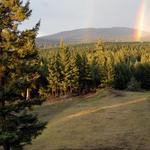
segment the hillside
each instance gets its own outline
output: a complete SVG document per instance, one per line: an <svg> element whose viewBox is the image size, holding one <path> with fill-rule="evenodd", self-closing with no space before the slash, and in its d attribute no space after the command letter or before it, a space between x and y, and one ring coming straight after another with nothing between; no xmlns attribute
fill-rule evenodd
<svg viewBox="0 0 150 150"><path fill-rule="evenodd" d="M58 44L61 38L63 38L65 42L70 43L83 43L94 42L98 39L101 39L105 41L133 41L133 36L136 31L135 29L122 27L115 27L111 28L93 28L79 29L70 31L66 31L58 33L51 35L41 37L37 38L37 41L39 44L44 43L54 44ZM150 33L143 31L143 40L149 41L150 39Z"/></svg>
<svg viewBox="0 0 150 150"><path fill-rule="evenodd" d="M130 92L110 90L102 90L94 94L81 97L73 98L68 99L68 100L53 104L46 104L36 110L36 111L40 116L42 120L48 121L47 127L43 133L33 142L33 145L26 147L26 150L86 150L149 150L150 148L150 96L150 92Z"/></svg>

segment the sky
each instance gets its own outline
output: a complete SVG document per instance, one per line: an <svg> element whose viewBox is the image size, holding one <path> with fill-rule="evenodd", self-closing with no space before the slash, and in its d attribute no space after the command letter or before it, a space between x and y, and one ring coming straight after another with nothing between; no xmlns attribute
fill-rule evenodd
<svg viewBox="0 0 150 150"><path fill-rule="evenodd" d="M30 0L30 9L32 9L32 16L26 21L22 24L22 29L26 28L30 28L33 27L41 18L41 25L38 36L48 35L63 31L83 28L94 27L98 28L117 27L126 27L137 28L137 24L140 17L140 9L141 1L143 1L144 5L144 18L142 21L143 23L142 30L149 31L150 31L150 23L148 18L150 18L150 0ZM22 0L25 2L28 0Z"/></svg>

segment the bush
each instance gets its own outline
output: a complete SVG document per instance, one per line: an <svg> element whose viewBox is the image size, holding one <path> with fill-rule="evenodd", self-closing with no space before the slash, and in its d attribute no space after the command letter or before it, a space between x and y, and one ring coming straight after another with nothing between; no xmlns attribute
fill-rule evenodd
<svg viewBox="0 0 150 150"><path fill-rule="evenodd" d="M139 91L141 88L141 83L137 81L134 77L132 77L130 83L129 81L127 89L131 91Z"/></svg>
<svg viewBox="0 0 150 150"><path fill-rule="evenodd" d="M114 73L114 86L117 90L118 89L122 90L127 88L128 84L128 83L131 79L132 75L132 73L131 69L129 65L124 63L120 63L116 65L115 64Z"/></svg>
<svg viewBox="0 0 150 150"><path fill-rule="evenodd" d="M150 89L150 64L146 63L144 64L140 64L136 65L134 75L136 80L141 83L141 88L146 89Z"/></svg>

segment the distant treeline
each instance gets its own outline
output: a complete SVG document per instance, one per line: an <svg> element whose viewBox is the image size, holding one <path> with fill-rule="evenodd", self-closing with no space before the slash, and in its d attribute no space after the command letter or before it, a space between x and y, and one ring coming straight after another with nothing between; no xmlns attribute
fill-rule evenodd
<svg viewBox="0 0 150 150"><path fill-rule="evenodd" d="M41 94L46 96L50 95L57 96L72 94L80 94L85 93L90 91L94 91L98 88L111 87L122 90L125 89L131 90L150 89L150 43L105 43L99 40L96 44L83 44L71 46L66 46L62 40L59 47L60 48L54 48L54 50L40 50L41 61L40 72L41 76L39 79L39 86L43 88L40 89Z"/></svg>

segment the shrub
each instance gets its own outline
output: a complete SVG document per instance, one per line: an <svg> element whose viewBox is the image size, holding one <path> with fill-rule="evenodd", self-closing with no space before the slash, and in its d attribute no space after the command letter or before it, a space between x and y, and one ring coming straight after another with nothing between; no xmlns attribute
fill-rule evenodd
<svg viewBox="0 0 150 150"><path fill-rule="evenodd" d="M129 65L124 63L118 63L120 64L116 64L114 70L114 86L117 90L118 89L122 90L127 88L128 83L131 79L132 75L132 73L131 69Z"/></svg>
<svg viewBox="0 0 150 150"><path fill-rule="evenodd" d="M136 65L134 75L136 80L141 83L141 88L146 89L150 89L150 64L148 63L144 63L146 64L140 64Z"/></svg>
<svg viewBox="0 0 150 150"><path fill-rule="evenodd" d="M132 77L130 83L129 81L127 89L131 91L139 91L141 88L141 83L137 81L134 77Z"/></svg>

